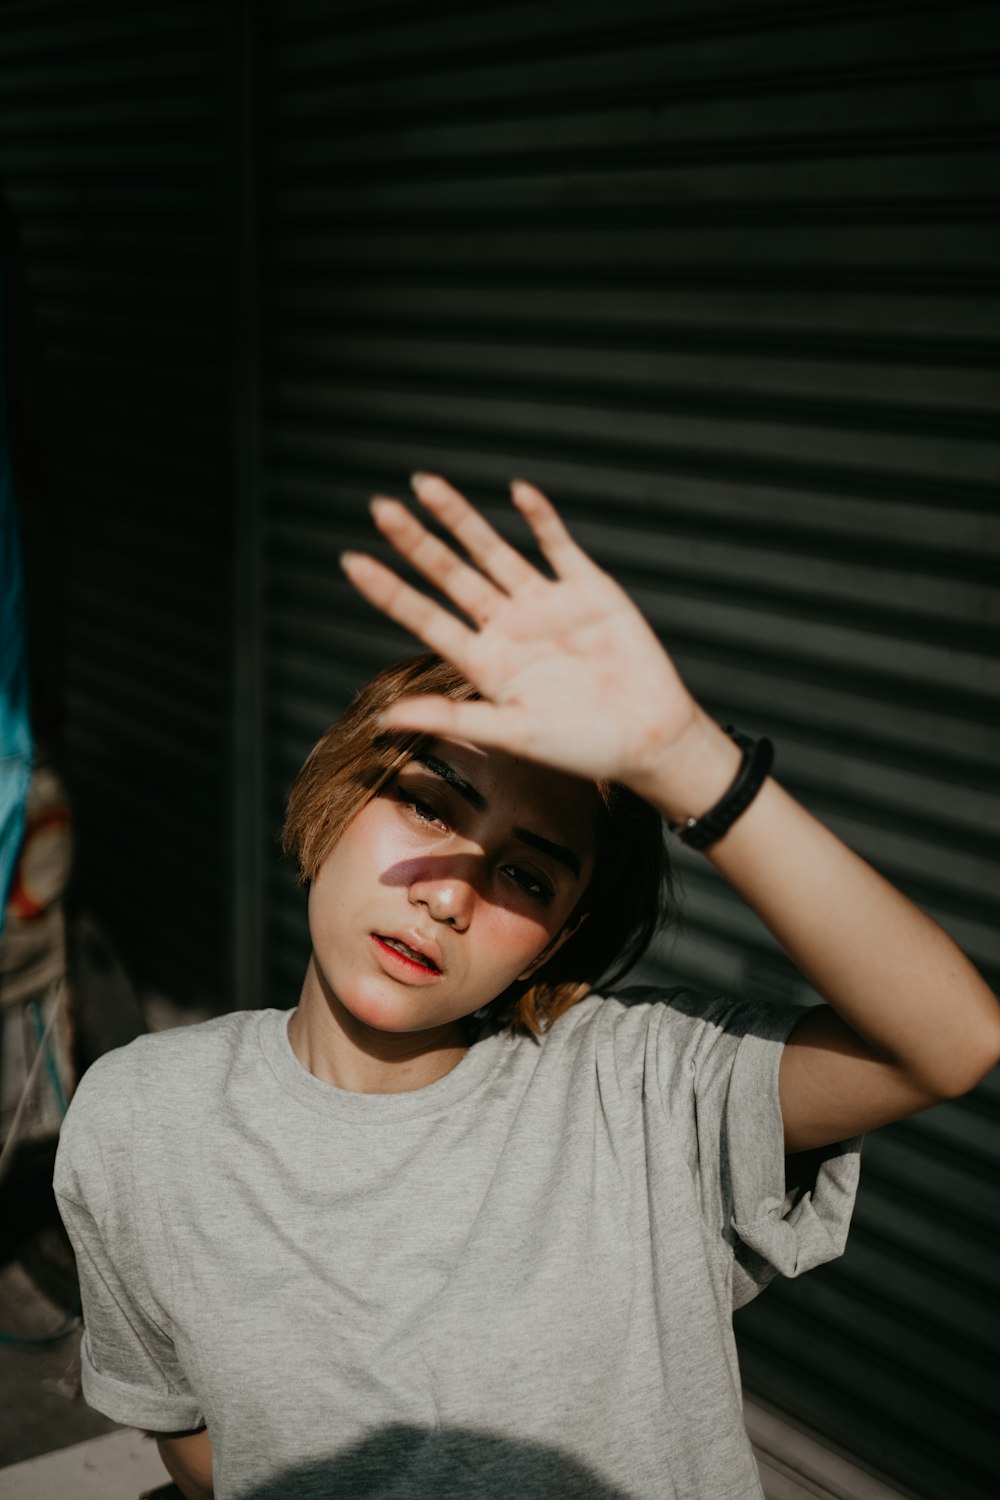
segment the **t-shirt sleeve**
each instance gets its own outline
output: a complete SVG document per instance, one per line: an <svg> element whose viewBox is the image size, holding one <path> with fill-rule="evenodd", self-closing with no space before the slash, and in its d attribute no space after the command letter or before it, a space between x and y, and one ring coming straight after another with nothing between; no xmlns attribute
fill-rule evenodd
<svg viewBox="0 0 1000 1500"><path fill-rule="evenodd" d="M120 1054L110 1054L92 1067L82 1081L63 1124L54 1177L56 1200L76 1256L85 1331L81 1351L83 1395L89 1404L119 1423L161 1432L188 1430L203 1425L201 1409L178 1363L165 1314L147 1282L138 1221L140 1216L132 1175L129 1074Z"/></svg>
<svg viewBox="0 0 1000 1500"><path fill-rule="evenodd" d="M670 992L661 1010L657 1049L658 1086L666 1110L677 1121L682 1115L695 1136L693 1153L703 1214L708 1229L729 1246L733 1257L733 1304L735 1308L754 1298L775 1275L794 1277L844 1253L860 1172L860 1139L843 1141L802 1157L802 1184L788 1185L778 1084L779 1065L785 1041L806 1012L804 1007L710 998L685 991Z"/></svg>

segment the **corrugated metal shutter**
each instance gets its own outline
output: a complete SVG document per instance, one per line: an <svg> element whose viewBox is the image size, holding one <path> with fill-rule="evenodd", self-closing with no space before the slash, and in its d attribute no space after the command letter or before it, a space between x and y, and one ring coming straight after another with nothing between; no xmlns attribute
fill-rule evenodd
<svg viewBox="0 0 1000 1500"><path fill-rule="evenodd" d="M60 570L64 630L65 750L74 803L77 895L96 914L140 981L188 1000L218 1002L225 987L229 604L228 553L227 295L222 274L222 35L218 8L195 3L19 3L0 11L0 178L20 236L46 382L46 405L37 422L54 515L45 567Z"/></svg>
<svg viewBox="0 0 1000 1500"><path fill-rule="evenodd" d="M540 3L336 6L299 0L264 7L260 65L265 322L263 507L269 822L279 823L283 793L309 745L373 668L411 647L356 602L337 571L337 552L370 541L364 502L376 488L400 494L409 468L439 468L508 524L501 491L511 473L525 473L556 496L581 540L635 592L706 706L750 730L773 734L785 784L946 925L996 985L1000 975L997 929L997 503L997 72L1000 12L985 4ZM1000 1116L996 1078L970 1097L872 1138L851 1250L837 1265L770 1292L739 1324L749 1386L919 1494L939 1500L986 1500L1000 1479L995 1445ZM689 920L652 969L702 986L808 997L757 922L697 858L682 858ZM273 859L266 898L270 1003L295 1003L307 946L302 901Z"/></svg>

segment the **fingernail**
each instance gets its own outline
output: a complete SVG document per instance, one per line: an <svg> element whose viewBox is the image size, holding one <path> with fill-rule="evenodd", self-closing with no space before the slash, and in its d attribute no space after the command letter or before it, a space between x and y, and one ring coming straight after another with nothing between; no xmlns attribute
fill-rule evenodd
<svg viewBox="0 0 1000 1500"><path fill-rule="evenodd" d="M380 508L384 508L388 504L392 504L392 501L387 497L377 495L371 498L369 502L369 507L370 513L375 514Z"/></svg>
<svg viewBox="0 0 1000 1500"><path fill-rule="evenodd" d="M345 551L340 554L338 559L340 567L346 571L352 562L361 555L353 551Z"/></svg>
<svg viewBox="0 0 1000 1500"><path fill-rule="evenodd" d="M413 487L429 480L432 476L424 471L414 471L410 476L410 482Z"/></svg>

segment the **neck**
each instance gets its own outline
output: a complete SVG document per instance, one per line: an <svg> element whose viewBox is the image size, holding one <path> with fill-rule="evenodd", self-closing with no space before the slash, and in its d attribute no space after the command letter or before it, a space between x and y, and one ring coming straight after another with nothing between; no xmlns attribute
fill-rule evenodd
<svg viewBox="0 0 1000 1500"><path fill-rule="evenodd" d="M289 1038L296 1057L308 1071L321 1080L347 1091L361 1093L400 1093L425 1087L454 1069L468 1048L462 1021L418 1032L393 1033L376 1030L358 1021L332 992L311 956L297 1008L289 1024Z"/></svg>

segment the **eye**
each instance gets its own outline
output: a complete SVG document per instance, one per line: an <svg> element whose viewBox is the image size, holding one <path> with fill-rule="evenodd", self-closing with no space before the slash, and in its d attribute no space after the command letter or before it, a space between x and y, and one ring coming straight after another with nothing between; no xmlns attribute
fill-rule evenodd
<svg viewBox="0 0 1000 1500"><path fill-rule="evenodd" d="M401 803L413 819L420 824L436 825L442 828L447 826L446 821L440 812L431 804L406 792L401 787L397 794Z"/></svg>
<svg viewBox="0 0 1000 1500"><path fill-rule="evenodd" d="M548 884L529 872L519 867L508 865L503 867L503 873L523 892L542 904L547 904L552 901L554 894Z"/></svg>

